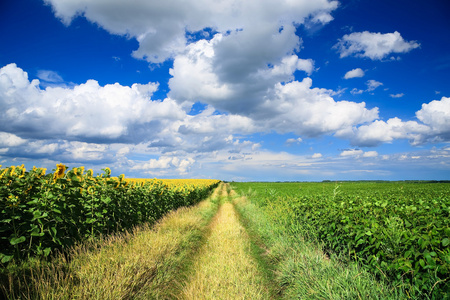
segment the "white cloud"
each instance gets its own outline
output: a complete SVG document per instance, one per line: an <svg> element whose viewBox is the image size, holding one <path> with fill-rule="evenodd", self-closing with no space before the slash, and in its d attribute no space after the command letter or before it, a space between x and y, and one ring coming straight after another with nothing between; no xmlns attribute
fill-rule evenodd
<svg viewBox="0 0 450 300"><path fill-rule="evenodd" d="M204 145L212 142L202 139L222 125L231 125L227 132L223 129L220 134L238 131L245 133L263 131L291 132L313 136L329 133L372 121L378 117L378 108L366 109L365 104L346 101L336 101L331 97L332 91L310 87L312 83L309 77L300 82L294 81L294 72L300 70L310 74L314 71L314 62L310 59L303 59L294 54L300 47L302 42L296 34L296 26L305 22L327 23L332 20L330 14L338 5L338 1L278 1L266 0L256 3L237 0L226 0L221 2L187 1L175 4L172 0L159 3L137 0L131 5L117 0L96 2L68 0L47 0L53 7L55 14L68 25L75 16L81 15L112 33L134 37L139 41L139 48L133 54L156 64L170 58L174 59L169 86L169 98L155 106L168 106L174 98L186 111L196 101L211 105L216 109L230 113L225 116L210 115L193 118L179 114L163 133L150 137L150 145L187 146L188 142L182 136L197 135ZM95 136L126 137L129 130L136 127L145 133L145 117L129 117L140 121L133 122L125 117ZM206 28L213 29L209 40L188 40L185 34L200 31ZM72 128L66 132L78 137L85 133L85 128ZM177 111L179 106L174 105L172 111Z"/></svg>
<svg viewBox="0 0 450 300"><path fill-rule="evenodd" d="M268 95L263 103L258 107L254 107L254 112L249 116L256 120L260 120L260 126L264 126L268 129L275 130L281 133L293 132L299 135L314 136L330 133L364 123L372 121L378 117L378 108L367 109L364 102L360 103L345 101L335 101L330 95L330 91L323 89L315 88L311 88L312 82L310 78L305 78L302 82L295 81L285 84L277 84L272 93Z"/></svg>
<svg viewBox="0 0 450 300"><path fill-rule="evenodd" d="M297 1L281 1L265 0L256 2L239 0L228 0L213 2L207 0L185 1L168 0L163 2L157 1L135 0L132 4L119 0L102 0L98 1L76 0L45 0L45 2L52 5L55 15L68 25L75 16L83 16L92 22L97 24L112 33L136 38L139 43L139 48L132 54L138 58L143 58L154 63L160 63L182 52L189 42L186 36L186 32L197 32L209 27L220 33L232 32L237 29L245 32L249 31L257 40L263 37L268 38L282 26L288 26L294 23L299 24L304 23L306 19L314 23L326 23L332 20L330 12L337 8L339 2L326 0L316 1L301 0ZM264 51L260 51L260 55L264 55Z"/></svg>
<svg viewBox="0 0 450 300"><path fill-rule="evenodd" d="M364 91L365 90L360 90L356 88L354 88L349 92L354 95L362 94Z"/></svg>
<svg viewBox="0 0 450 300"><path fill-rule="evenodd" d="M365 73L361 68L358 68L351 70L346 73L344 77L344 79L346 79L362 77L366 74Z"/></svg>
<svg viewBox="0 0 450 300"><path fill-rule="evenodd" d="M109 140L131 138L137 141L148 138L147 135L152 135L152 131L145 132L145 124L152 124L154 129L158 128L158 124L165 125L174 121L183 119L186 114L173 100L169 99L162 101L151 101L151 95L157 90L158 84L150 83L145 85L134 84L130 87L117 84L101 86L94 80L90 80L85 83L72 88L54 87L48 87L44 90L40 89L38 80L28 81L28 74L14 64L10 64L0 69L0 130L17 134L21 137L45 138L92 139L102 139Z"/></svg>
<svg viewBox="0 0 450 300"><path fill-rule="evenodd" d="M312 156L313 159L320 158L322 158L322 154L320 153L314 153Z"/></svg>
<svg viewBox="0 0 450 300"><path fill-rule="evenodd" d="M375 80L369 80L366 82L368 89L367 87L367 91L369 91L369 92L374 90L380 86L381 86L384 84L380 82Z"/></svg>
<svg viewBox="0 0 450 300"><path fill-rule="evenodd" d="M21 145L27 142L26 141L26 140L19 137L17 135L5 132L0 132L0 147L12 147Z"/></svg>
<svg viewBox="0 0 450 300"><path fill-rule="evenodd" d="M356 127L348 131L342 130L335 135L342 138L349 138L353 145L362 146L376 146L382 143L390 143L397 139L408 139L412 145L417 145L429 142L446 142L450 141L450 98L443 96L441 100L434 100L429 103L424 103L419 111L416 112L417 119L421 122L413 121L403 121L397 117L388 119L387 121L377 120L369 124Z"/></svg>
<svg viewBox="0 0 450 300"><path fill-rule="evenodd" d="M376 157L378 156L378 152L376 151L366 151L368 152L364 152L363 157Z"/></svg>
<svg viewBox="0 0 450 300"><path fill-rule="evenodd" d="M284 133L293 132L299 135L305 134L309 136L314 136L335 131L346 127L371 121L377 118L378 114L377 108L367 110L364 103L357 103L345 101L336 102L331 96L335 92L328 90L316 88L311 88L312 82L310 78L306 78L302 81L292 81L294 71L299 69L299 62L304 62L294 55L283 56L277 65L269 66L264 64L256 69L244 62L236 64L232 69L228 63L225 72L223 59L218 59L217 47L224 39L234 39L235 37L225 36L217 34L211 41L199 41L188 46L186 53L177 56L174 61L174 65L170 72L173 77L169 80L170 97L181 103L192 103L200 99L204 103L210 104L220 111L226 111L232 114L239 114L246 117L253 122L255 128L265 131L273 130ZM276 48L276 43L265 43Z"/></svg>
<svg viewBox="0 0 450 300"><path fill-rule="evenodd" d="M48 70L41 70L37 72L37 77L42 80L51 83L58 83L63 82L63 78L56 72Z"/></svg>
<svg viewBox="0 0 450 300"><path fill-rule="evenodd" d="M400 98L404 96L404 93L399 93L397 94L390 94L389 96L392 98Z"/></svg>
<svg viewBox="0 0 450 300"><path fill-rule="evenodd" d="M363 154L363 151L359 149L349 149L342 151L340 154L341 157L358 157Z"/></svg>
<svg viewBox="0 0 450 300"><path fill-rule="evenodd" d="M73 160L80 161L98 161L104 158L107 154L107 150L109 150L109 146L104 144L97 144L81 142L73 141L75 142L70 142L63 145L65 151L67 156Z"/></svg>
<svg viewBox="0 0 450 300"><path fill-rule="evenodd" d="M271 87L280 82L288 82L294 79L293 72L300 70L310 73L314 70L313 60L300 59L297 55L284 55L298 46L299 40L295 33L295 27L287 26L279 33L263 38L240 31L235 32L229 35L216 34L210 41L201 40L189 45L184 53L176 56L170 73L173 77L169 80L170 96L180 102L187 101L192 102L198 99L205 103L213 105L217 108L235 113L250 110L254 104L258 103L267 91L267 87ZM265 49L264 54L255 55L255 50L262 47ZM242 45L247 45L244 49Z"/></svg>
<svg viewBox="0 0 450 300"><path fill-rule="evenodd" d="M450 141L450 97L442 97L441 100L436 100L432 101L428 104L424 103L419 111L416 112L416 115L419 120L431 127L432 135L436 135L440 139L446 141Z"/></svg>
<svg viewBox="0 0 450 300"><path fill-rule="evenodd" d="M48 155L56 153L56 152L62 148L64 148L59 143L44 141L31 141L33 142L28 142L24 150L25 152L35 154L41 154Z"/></svg>
<svg viewBox="0 0 450 300"><path fill-rule="evenodd" d="M286 142L288 144L298 144L302 142L303 140L300 138L295 139L293 138L289 138L291 139L287 139Z"/></svg>
<svg viewBox="0 0 450 300"><path fill-rule="evenodd" d="M405 53L421 46L415 41L406 42L399 32L389 33L384 34L380 33L374 33L366 31L363 32L355 32L350 34L344 35L334 47L337 48L341 58L352 55L359 57L367 57L373 60L380 60L392 53Z"/></svg>
<svg viewBox="0 0 450 300"><path fill-rule="evenodd" d="M389 143L397 139L409 139L412 144L418 144L422 142L424 133L425 135L429 130L428 126L420 124L414 121L407 121L405 122L398 118L390 118L387 122L378 120L368 125L363 125L357 128L351 138L351 140L354 145L365 146L375 146L384 143Z"/></svg>
<svg viewBox="0 0 450 300"><path fill-rule="evenodd" d="M176 156L162 156L157 159L151 159L146 162L142 162L137 164L130 169L133 170L138 170L142 171L147 174L157 174L159 175L168 173L171 169L175 169L177 173L181 175L186 174L189 169L195 162L194 158L189 157L182 159Z"/></svg>

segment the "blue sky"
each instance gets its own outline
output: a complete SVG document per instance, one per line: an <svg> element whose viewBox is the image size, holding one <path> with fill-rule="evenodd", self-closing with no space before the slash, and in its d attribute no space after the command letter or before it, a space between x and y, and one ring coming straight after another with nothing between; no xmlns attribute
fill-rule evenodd
<svg viewBox="0 0 450 300"><path fill-rule="evenodd" d="M116 174L124 173L129 177L188 178L213 178L239 181L262 180L274 181L295 180L303 181L373 179L398 180L425 179L450 180L450 38L448 40L450 4L445 0L420 1L316 0L279 1L209 0L184 1L58 0L15 0L0 3L0 164L4 166L25 164L29 168L36 166L52 169L61 162L71 167L83 165L98 172L108 166Z"/></svg>

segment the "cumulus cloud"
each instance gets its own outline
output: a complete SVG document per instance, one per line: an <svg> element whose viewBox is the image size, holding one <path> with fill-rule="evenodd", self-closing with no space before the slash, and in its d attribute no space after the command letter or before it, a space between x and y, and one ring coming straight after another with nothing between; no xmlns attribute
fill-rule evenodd
<svg viewBox="0 0 450 300"><path fill-rule="evenodd" d="M380 60L393 53L405 53L421 46L417 41L405 41L399 32L395 31L394 33L374 33L366 31L363 32L355 32L350 34L344 35L334 47L338 50L341 58L353 55L360 57L366 57L375 60Z"/></svg>
<svg viewBox="0 0 450 300"><path fill-rule="evenodd" d="M370 124L361 126L356 129L353 136L352 135L351 140L354 145L365 146L376 146L382 143L389 143L396 139L408 139L413 144L418 144L422 142L423 134L429 133L429 127L414 121L403 121L398 118L392 118L387 121L377 120Z"/></svg>
<svg viewBox="0 0 450 300"><path fill-rule="evenodd" d="M194 158L189 157L182 159L176 156L162 156L157 159L151 159L146 162L139 163L132 167L131 170L140 170L147 174L156 174L161 175L167 173L168 170L175 168L177 172L181 175L186 174L189 169L195 162Z"/></svg>
<svg viewBox="0 0 450 300"><path fill-rule="evenodd" d="M378 156L378 152L376 151L366 151L365 153L364 151L363 157L376 157Z"/></svg>
<svg viewBox="0 0 450 300"><path fill-rule="evenodd" d="M359 149L346 149L348 150L343 150L340 154L341 157L347 157L351 156L351 157L355 156L358 157L363 154L363 151Z"/></svg>
<svg viewBox="0 0 450 300"><path fill-rule="evenodd" d="M358 68L351 70L347 72L344 76L344 79L346 79L362 77L366 74L365 73L361 68Z"/></svg>
<svg viewBox="0 0 450 300"><path fill-rule="evenodd" d="M288 55L280 59L279 63L271 66L264 64L255 69L244 62L235 66L241 68L240 72L231 67L225 71L222 63L217 65L216 46L229 36L217 35L209 41L199 41L188 46L186 53L179 55L175 58L169 85L171 90L169 95L180 102L193 102L198 98L222 111L226 111L232 114L239 114L253 120L254 124L261 129L274 130L281 132L293 132L312 136L331 132L342 127L371 121L377 117L377 109L367 110L364 103L356 103L344 101L336 102L330 95L334 93L328 90L313 88L311 79L306 78L302 81L292 81L294 72L303 66L305 62L294 55Z"/></svg>
<svg viewBox="0 0 450 300"><path fill-rule="evenodd" d="M442 97L441 100L434 100L429 103L428 104L424 103L419 111L416 112L416 115L419 120L430 127L431 133L434 136L438 139L444 141L450 141L450 97Z"/></svg>
<svg viewBox="0 0 450 300"><path fill-rule="evenodd" d="M313 136L324 134L372 121L378 117L378 108L367 109L364 104L345 101L335 101L332 97L332 91L312 87L312 82L308 77L301 81L293 81L295 71L303 71L308 75L314 71L314 60L300 58L296 53L300 50L302 41L296 34L296 26L306 21L324 24L332 20L330 14L339 4L335 1L276 1L266 0L262 3L230 0L204 5L203 1L186 1L177 5L170 1L157 4L138 0L130 6L121 1L91 2L47 0L52 6L56 15L67 24L76 16L81 15L112 33L135 37L139 42L139 47L133 55L157 64L169 58L174 58L170 73L172 77L169 82L169 99L173 99L185 109L198 101L209 105L222 112L227 112L227 116L200 116L192 119L199 123L191 122L190 117L182 117L172 127L178 126L175 137L156 138L151 145L184 143L176 138L190 134L208 135L211 128L226 124L241 132L246 133L257 130L264 131L291 132ZM186 38L186 33L200 32L208 28L209 38L191 40ZM110 129L118 136L124 136L130 126L119 126Z"/></svg>
<svg viewBox="0 0 450 300"><path fill-rule="evenodd" d="M170 91L169 95L180 102L187 101L193 102L200 98L205 103L213 105L217 108L235 113L251 110L254 105L258 103L267 91L267 87L271 87L280 82L288 82L294 79L293 72L300 70L310 73L314 70L313 60L300 59L297 55L289 54L283 54L293 50L299 42L298 37L294 35L295 29L292 25L269 37L272 41L267 43L267 39L256 41L243 50L241 45L251 44L251 40L257 38L250 35L245 37L240 42L242 31L227 35L217 34L209 41L201 40L189 45L184 53L176 56L170 73L172 77L169 81ZM265 55L260 54L256 55L254 49L261 48L263 43L267 44L264 49Z"/></svg>
<svg viewBox="0 0 450 300"><path fill-rule="evenodd" d="M311 78L305 78L302 82L296 81L285 84L277 84L271 93L266 96L264 101L258 106L256 106L250 116L256 120L255 122L268 129L275 130L281 133L293 132L299 135L305 135L311 137L334 132L360 124L373 121L378 118L378 108L367 109L364 102L358 103L347 101L335 101L330 95L331 91L325 89L311 88L312 82Z"/></svg>
<svg viewBox="0 0 450 300"><path fill-rule="evenodd" d="M313 159L322 158L323 155L320 153L314 153L312 156Z"/></svg>
<svg viewBox="0 0 450 300"><path fill-rule="evenodd" d="M215 107L216 109L245 117L252 121L255 128L259 128L264 131L273 130L284 133L291 132L301 135L315 136L377 119L378 113L377 108L369 109L365 108L365 103L357 103L345 101L336 101L330 96L335 93L329 90L312 88L312 81L309 77L301 81L293 81L293 73L304 65L304 61L293 55L283 56L278 63L272 66L264 64L255 68L243 62L225 70L223 60L217 58L216 46L229 37L217 34L209 41L202 40L189 45L186 52L175 57L173 68L169 71L173 77L169 81L170 92L169 96L181 103L192 103L198 99Z"/></svg>
<svg viewBox="0 0 450 300"><path fill-rule="evenodd" d="M408 139L412 145L417 145L429 142L446 142L450 141L450 98L443 96L441 100L434 100L429 103L424 103L419 111L416 112L416 117L421 122L413 121L403 121L398 118L391 118L387 121L377 120L369 124L355 127L350 131L343 131L338 133L337 136L349 138L353 145L364 146L376 146L382 143L390 143L397 139Z"/></svg>
<svg viewBox="0 0 450 300"><path fill-rule="evenodd" d="M18 146L23 144L27 141L26 140L19 137L17 135L5 132L0 132L0 147L5 147Z"/></svg>
<svg viewBox="0 0 450 300"><path fill-rule="evenodd" d="M247 32L252 32L251 36L255 37L255 41L260 40L264 37L269 38L272 34L276 33L281 26L304 23L306 19L314 23L326 23L332 20L330 12L337 8L339 2L326 0L314 1L303 0L299 1L280 1L266 0L257 2L238 0L228 0L217 2L212 2L207 0L179 2L175 0L157 1L135 0L132 4L119 0L102 1L56 0L44 0L53 7L55 15L68 26L76 16L82 16L105 29L111 33L135 38L139 43L139 48L132 54L138 58L143 58L153 63L160 63L181 53L189 42L185 34L199 32L211 27L216 32L225 33L238 29L245 32L243 37L248 35ZM258 51L264 56L264 51ZM265 42L262 46L268 46Z"/></svg>
<svg viewBox="0 0 450 300"><path fill-rule="evenodd" d="M152 124L155 129L160 125L184 118L186 113L170 98L163 101L152 101L151 97L158 87L157 83L139 84L134 84L130 87L121 85L117 83L101 86L93 79L72 88L54 87L48 87L44 90L39 87L38 79L28 81L28 74L14 64L10 64L0 69L0 130L17 134L21 137L43 138L61 138L77 140L118 140L128 138L135 138L135 142L145 138L144 134L152 134L145 131L144 125ZM139 134L142 136L132 136Z"/></svg>

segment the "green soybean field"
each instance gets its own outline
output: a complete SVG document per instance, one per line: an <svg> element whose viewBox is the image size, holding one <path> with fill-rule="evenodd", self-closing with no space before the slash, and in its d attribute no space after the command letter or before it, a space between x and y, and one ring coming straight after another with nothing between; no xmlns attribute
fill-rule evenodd
<svg viewBox="0 0 450 300"><path fill-rule="evenodd" d="M395 289L402 289L408 297L441 299L449 297L450 289L450 184L435 182L335 182L309 183L268 183L233 183L232 187L238 192L245 195L265 211L271 218L288 229L287 234L303 236L307 240L318 242L327 255L337 257L343 261L354 261L373 274L380 280L388 282Z"/></svg>

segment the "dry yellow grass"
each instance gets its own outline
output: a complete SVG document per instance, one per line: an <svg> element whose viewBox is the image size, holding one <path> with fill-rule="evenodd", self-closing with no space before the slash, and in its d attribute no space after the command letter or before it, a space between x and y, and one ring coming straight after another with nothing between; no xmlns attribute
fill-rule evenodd
<svg viewBox="0 0 450 300"><path fill-rule="evenodd" d="M264 280L258 269L257 264L250 254L250 243L249 238L245 230L240 224L233 206L230 202L226 202L220 208L210 225L210 235L204 246L200 251L192 267L193 271L188 282L184 285L180 299L269 299L270 295L264 284ZM222 196L226 195L226 190L222 189Z"/></svg>

